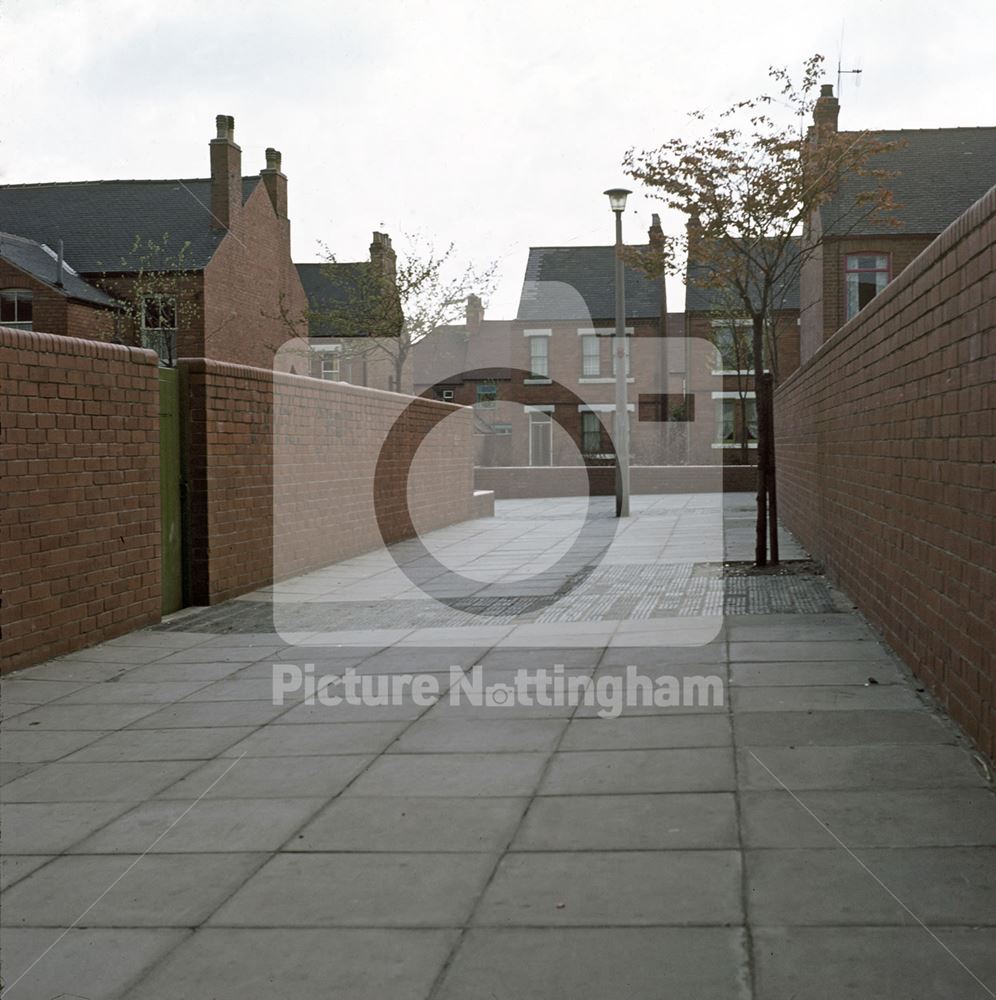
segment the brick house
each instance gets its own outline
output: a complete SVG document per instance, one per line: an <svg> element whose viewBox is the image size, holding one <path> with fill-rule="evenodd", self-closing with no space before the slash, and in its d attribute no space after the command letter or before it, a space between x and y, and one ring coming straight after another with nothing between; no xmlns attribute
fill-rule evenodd
<svg viewBox="0 0 996 1000"><path fill-rule="evenodd" d="M234 119L221 114L216 118L217 136L210 141L210 177L197 179L137 180L0 185L0 228L51 247L62 243L80 278L129 305L116 337L119 342L152 346L167 365L179 357L198 357L268 367L279 344L298 334L306 311L305 293L291 260L286 177L281 171L281 153L268 148L265 167L256 176L242 177L241 148L234 142ZM74 318L63 331L72 336L90 336L88 328Z"/></svg>
<svg viewBox="0 0 996 1000"><path fill-rule="evenodd" d="M388 233L373 232L369 261L305 263L295 265L307 298L307 327L311 350L310 373L315 377L374 388L405 392L411 392L411 364L405 363L399 376L394 360L395 352L386 338L400 337L403 319L398 307L396 283L397 257Z"/></svg>
<svg viewBox="0 0 996 1000"><path fill-rule="evenodd" d="M37 329L58 335L82 337L110 342L119 334L124 314L119 303L105 292L83 280L60 254L48 246L26 238L0 232L0 325L23 330Z"/></svg>
<svg viewBox="0 0 996 1000"><path fill-rule="evenodd" d="M855 177L843 178L833 198L816 211L807 236L823 240L803 267L801 279L801 356L804 361L917 257L944 229L996 184L996 127L870 130L881 141L898 144L894 149L875 158L871 166L896 174L886 181L897 207L891 214L898 226L875 225L865 212L855 209L856 195L869 185ZM821 131L838 132L839 104L831 85L825 85L814 109L814 124L809 141L816 142Z"/></svg>
<svg viewBox="0 0 996 1000"><path fill-rule="evenodd" d="M479 465L568 467L586 464L614 465L611 434L615 408L615 360L613 356L615 246L535 247L530 249L516 320L486 321L479 297L469 297L465 324L443 329L418 346L415 357L414 392L475 407ZM628 344L653 340L653 351L629 350L641 359L653 353L655 370L631 364L628 380L633 464L652 466L716 461L690 440L692 384L662 367L677 366L682 357L683 315L668 312L664 284L626 266L625 275ZM650 231L651 240L663 237L656 215ZM672 340L670 349L662 348L661 337Z"/></svg>

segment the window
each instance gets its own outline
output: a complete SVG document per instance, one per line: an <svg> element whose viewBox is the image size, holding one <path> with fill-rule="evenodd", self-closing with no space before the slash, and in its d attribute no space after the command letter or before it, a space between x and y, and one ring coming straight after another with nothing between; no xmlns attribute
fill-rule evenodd
<svg viewBox="0 0 996 1000"><path fill-rule="evenodd" d="M845 272L846 294L846 319L851 319L878 294L883 290L890 280L890 260L888 254L850 254L846 256Z"/></svg>
<svg viewBox="0 0 996 1000"><path fill-rule="evenodd" d="M751 396L744 400L735 395L716 400L717 410L717 430L715 447L738 447L742 445L744 433L749 447L756 447L758 428L756 399Z"/></svg>
<svg viewBox="0 0 996 1000"><path fill-rule="evenodd" d="M750 320L724 321L713 321L713 342L719 354L720 371L731 372L753 372L753 328Z"/></svg>
<svg viewBox="0 0 996 1000"><path fill-rule="evenodd" d="M533 376L539 378L549 378L549 338L542 336L533 336L529 338L530 356L530 370Z"/></svg>
<svg viewBox="0 0 996 1000"><path fill-rule="evenodd" d="M552 462L552 414L548 412L529 411L529 466L550 466Z"/></svg>
<svg viewBox="0 0 996 1000"><path fill-rule="evenodd" d="M493 434L501 436L507 436L512 434L512 425L505 423L497 423L493 425Z"/></svg>
<svg viewBox="0 0 996 1000"><path fill-rule="evenodd" d="M494 409L496 406L497 394L497 386L492 383L479 383L476 387L476 406L480 409Z"/></svg>
<svg viewBox="0 0 996 1000"><path fill-rule="evenodd" d="M586 456L592 456L602 452L602 424L596 412L581 412L582 428L582 454Z"/></svg>
<svg viewBox="0 0 996 1000"><path fill-rule="evenodd" d="M440 399L444 401L453 401L454 397L454 389L440 389L438 394Z"/></svg>
<svg viewBox="0 0 996 1000"><path fill-rule="evenodd" d="M17 329L32 330L33 308L32 294L29 290L15 289L0 290L0 325Z"/></svg>
<svg viewBox="0 0 996 1000"><path fill-rule="evenodd" d="M597 377L601 375L601 342L597 335L585 335L580 338L582 346L582 377Z"/></svg>
<svg viewBox="0 0 996 1000"><path fill-rule="evenodd" d="M156 351L162 365L171 366L175 363L177 322L176 300L173 295L144 295L142 302L142 346Z"/></svg>
<svg viewBox="0 0 996 1000"><path fill-rule="evenodd" d="M321 360L321 379L337 381L341 380L340 365L340 358L337 352L323 352L323 356Z"/></svg>

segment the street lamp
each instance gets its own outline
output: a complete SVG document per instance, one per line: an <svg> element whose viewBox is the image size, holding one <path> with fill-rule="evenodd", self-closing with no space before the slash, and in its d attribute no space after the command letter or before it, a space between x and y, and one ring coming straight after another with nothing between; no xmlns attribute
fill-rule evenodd
<svg viewBox="0 0 996 1000"><path fill-rule="evenodd" d="M613 347L615 360L615 426L616 474L615 479L616 517L629 517L630 478L629 461L629 421L627 405L627 382L624 271L622 256L622 216L630 190L615 188L603 192L608 196L611 210L615 213L615 334Z"/></svg>

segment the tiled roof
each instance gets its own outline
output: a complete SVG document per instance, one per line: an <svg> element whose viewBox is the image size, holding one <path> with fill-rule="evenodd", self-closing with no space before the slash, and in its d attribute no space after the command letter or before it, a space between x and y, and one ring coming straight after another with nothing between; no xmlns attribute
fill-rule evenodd
<svg viewBox="0 0 996 1000"><path fill-rule="evenodd" d="M141 252L131 252L136 240L161 244L169 236L164 253L165 261L174 262L185 243L190 243L183 254L183 269L200 270L209 262L225 233L211 228L210 203L210 179L181 180L132 180L33 184L0 186L0 228L54 247L62 238L66 256L81 273L131 271L139 269ZM242 178L244 201L260 181L259 176Z"/></svg>
<svg viewBox="0 0 996 1000"><path fill-rule="evenodd" d="M518 312L519 320L613 320L615 313L614 271L616 255L615 246L594 246L590 247L535 247L530 249ZM628 319L659 317L660 312L660 292L659 283L632 269L625 268L626 315Z"/></svg>
<svg viewBox="0 0 996 1000"><path fill-rule="evenodd" d="M874 159L869 166L894 172L898 175L885 181L898 207L891 215L903 225L897 230L863 221L854 226L855 214L848 211L856 194L876 186L875 180L853 176L843 181L838 195L822 209L824 227L837 227L854 235L909 234L913 235L938 234L996 184L996 127L868 131L883 142L899 142L899 147Z"/></svg>
<svg viewBox="0 0 996 1000"><path fill-rule="evenodd" d="M0 257L69 298L104 306L115 306L116 302L111 296L81 279L73 268L63 259L61 286L57 284L58 260L57 254L50 248L35 241L16 235L0 232Z"/></svg>

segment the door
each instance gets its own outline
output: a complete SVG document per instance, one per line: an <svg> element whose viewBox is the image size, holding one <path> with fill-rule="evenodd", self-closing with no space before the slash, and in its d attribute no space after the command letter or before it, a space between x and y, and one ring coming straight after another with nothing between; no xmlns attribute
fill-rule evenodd
<svg viewBox="0 0 996 1000"><path fill-rule="evenodd" d="M183 607L181 475L180 412L178 370L173 368L159 368L160 403L160 462L162 614L166 615Z"/></svg>

